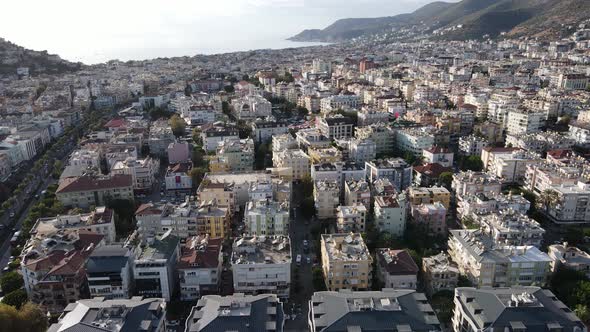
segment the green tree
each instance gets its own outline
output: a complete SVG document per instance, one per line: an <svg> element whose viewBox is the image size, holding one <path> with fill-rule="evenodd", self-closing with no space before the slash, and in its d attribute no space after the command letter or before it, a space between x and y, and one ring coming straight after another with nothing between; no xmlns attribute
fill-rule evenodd
<svg viewBox="0 0 590 332"><path fill-rule="evenodd" d="M135 206L133 201L121 199L116 199L108 202L107 206L115 212L115 226L116 232L120 238L126 238L135 228L134 220Z"/></svg>
<svg viewBox="0 0 590 332"><path fill-rule="evenodd" d="M21 275L15 271L10 271L12 272L4 273L2 276L0 280L0 285L5 294L15 291L23 287L24 283L23 279Z"/></svg>
<svg viewBox="0 0 590 332"><path fill-rule="evenodd" d="M170 118L169 123L173 132L176 137L180 137L185 135L186 125L185 121L176 114Z"/></svg>
<svg viewBox="0 0 590 332"><path fill-rule="evenodd" d="M303 217L307 219L309 219L314 216L316 212L315 209L315 204L313 196L304 196L304 197L301 203L299 211L301 212Z"/></svg>
<svg viewBox="0 0 590 332"><path fill-rule="evenodd" d="M224 87L224 91L228 93L233 93L235 90L233 85L227 85L225 86Z"/></svg>
<svg viewBox="0 0 590 332"><path fill-rule="evenodd" d="M39 307L29 302L25 304L18 311L15 307L5 304L0 304L0 326L2 326L2 331L36 332L46 332L48 326L47 317Z"/></svg>
<svg viewBox="0 0 590 332"><path fill-rule="evenodd" d="M12 306L18 309L20 309L24 303L25 304L28 300L27 292L23 289L18 289L16 290L11 292L5 295L2 299L2 303Z"/></svg>
<svg viewBox="0 0 590 332"><path fill-rule="evenodd" d="M190 175L192 179L192 184L194 189L198 188L203 179L205 174L207 171L206 169L199 167L193 167L190 172Z"/></svg>
<svg viewBox="0 0 590 332"><path fill-rule="evenodd" d="M451 172L444 172L439 175L439 179L438 180L440 185L441 185L450 190L453 178L453 173Z"/></svg>
<svg viewBox="0 0 590 332"><path fill-rule="evenodd" d="M408 164L413 165L416 161L416 157L412 152L408 151L406 151L403 158Z"/></svg>
<svg viewBox="0 0 590 332"><path fill-rule="evenodd" d="M473 172L478 172L483 170L483 162L479 156L468 156L464 161L463 166L463 170L467 171L468 170L475 171Z"/></svg>
<svg viewBox="0 0 590 332"><path fill-rule="evenodd" d="M437 315L438 319L443 323L448 326L450 326L451 320L453 313L454 304L453 299L454 299L454 295L453 291L445 290L441 290L433 295L430 302Z"/></svg>
<svg viewBox="0 0 590 332"><path fill-rule="evenodd" d="M549 213L549 210L556 207L559 202L559 196L558 192L552 189L547 189L542 192L541 192L536 201L537 207L539 209L543 209L546 215L550 214Z"/></svg>
<svg viewBox="0 0 590 332"><path fill-rule="evenodd" d="M312 271L312 281L315 293L316 292L321 291L325 291L326 287L325 283L322 269L319 267L314 267Z"/></svg>
<svg viewBox="0 0 590 332"><path fill-rule="evenodd" d="M577 304L574 310L575 313L578 318L587 324L590 322L590 310L588 306L588 304Z"/></svg>

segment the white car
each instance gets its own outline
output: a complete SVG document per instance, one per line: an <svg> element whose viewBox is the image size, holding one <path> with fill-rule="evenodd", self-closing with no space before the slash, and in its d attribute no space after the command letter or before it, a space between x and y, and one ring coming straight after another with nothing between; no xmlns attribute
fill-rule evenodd
<svg viewBox="0 0 590 332"><path fill-rule="evenodd" d="M301 263L302 257L299 253L296 257L296 261L297 265L300 265Z"/></svg>

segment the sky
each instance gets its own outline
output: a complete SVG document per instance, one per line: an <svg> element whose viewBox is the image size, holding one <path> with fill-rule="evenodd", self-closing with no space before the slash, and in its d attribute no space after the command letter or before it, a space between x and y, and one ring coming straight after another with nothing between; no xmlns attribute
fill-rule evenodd
<svg viewBox="0 0 590 332"><path fill-rule="evenodd" d="M75 0L9 0L3 3L0 18L0 37L30 49L46 50L68 60L94 63L116 58L121 60L140 59L161 56L176 56L225 52L258 48L274 48L296 46L283 40L309 28L324 28L339 18L389 16L413 11L431 0L105 0L99 1Z"/></svg>

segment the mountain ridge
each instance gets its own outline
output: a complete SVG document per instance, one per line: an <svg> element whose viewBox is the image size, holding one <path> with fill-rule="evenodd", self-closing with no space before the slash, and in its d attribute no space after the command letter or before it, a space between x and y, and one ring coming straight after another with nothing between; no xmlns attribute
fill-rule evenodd
<svg viewBox="0 0 590 332"><path fill-rule="evenodd" d="M563 24L574 24L590 17L590 1L586 0L463 0L453 3L438 1L427 4L411 13L372 18L350 18L338 20L324 29L307 29L288 39L294 41L311 41L334 42L344 41L358 37L390 32L396 29L409 28L418 23L428 24L426 32L441 32L445 39L478 39L487 36L496 37L504 33L510 36L524 35L530 33L545 35L558 35L563 28Z"/></svg>

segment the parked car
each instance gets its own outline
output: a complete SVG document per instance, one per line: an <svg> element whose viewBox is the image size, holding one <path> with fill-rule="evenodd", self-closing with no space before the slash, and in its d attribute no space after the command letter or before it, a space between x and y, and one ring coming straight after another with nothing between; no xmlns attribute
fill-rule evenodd
<svg viewBox="0 0 590 332"><path fill-rule="evenodd" d="M296 256L296 262L298 266L301 265L302 256L299 254Z"/></svg>

